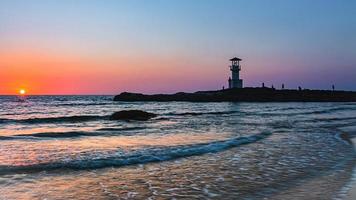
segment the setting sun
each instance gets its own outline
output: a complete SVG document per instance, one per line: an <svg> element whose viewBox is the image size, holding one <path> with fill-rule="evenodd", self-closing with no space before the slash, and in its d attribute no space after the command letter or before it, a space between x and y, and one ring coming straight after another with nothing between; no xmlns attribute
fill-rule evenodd
<svg viewBox="0 0 356 200"><path fill-rule="evenodd" d="M25 95L26 94L26 90L22 89L18 92L22 95Z"/></svg>

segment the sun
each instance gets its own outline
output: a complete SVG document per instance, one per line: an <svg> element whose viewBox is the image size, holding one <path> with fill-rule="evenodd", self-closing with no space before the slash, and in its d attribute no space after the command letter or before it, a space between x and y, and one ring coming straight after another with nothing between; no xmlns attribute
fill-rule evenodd
<svg viewBox="0 0 356 200"><path fill-rule="evenodd" d="M25 95L26 94L26 90L24 89L20 89L19 91L20 95Z"/></svg>

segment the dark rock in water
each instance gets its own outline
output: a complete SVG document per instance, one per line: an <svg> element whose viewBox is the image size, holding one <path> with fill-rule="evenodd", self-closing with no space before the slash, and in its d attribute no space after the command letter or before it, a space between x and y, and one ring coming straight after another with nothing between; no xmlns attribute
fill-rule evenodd
<svg viewBox="0 0 356 200"><path fill-rule="evenodd" d="M114 97L114 101L159 101L163 102L170 101L178 101L201 102L356 102L356 92L346 91L315 90L306 90L308 89L300 90L279 90L263 87L265 88L243 88L229 89L214 91L201 91L193 93L184 93L182 92L174 94L159 94L149 95L124 92Z"/></svg>
<svg viewBox="0 0 356 200"><path fill-rule="evenodd" d="M115 112L115 113L111 115L110 119L113 120L132 120L145 121L157 116L156 114L143 111L139 110L122 110L124 111Z"/></svg>

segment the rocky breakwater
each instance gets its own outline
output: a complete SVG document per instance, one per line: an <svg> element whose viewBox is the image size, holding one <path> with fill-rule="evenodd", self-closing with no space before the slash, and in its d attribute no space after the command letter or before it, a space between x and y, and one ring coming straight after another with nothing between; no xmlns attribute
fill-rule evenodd
<svg viewBox="0 0 356 200"><path fill-rule="evenodd" d="M114 101L159 101L163 102L168 101L178 101L201 102L356 102L356 92L348 91L313 90L303 89L305 90L278 90L271 88L237 88L235 89L229 89L213 91L201 91L193 93L187 93L181 92L173 94L160 94L148 95L137 93L124 92L114 97Z"/></svg>

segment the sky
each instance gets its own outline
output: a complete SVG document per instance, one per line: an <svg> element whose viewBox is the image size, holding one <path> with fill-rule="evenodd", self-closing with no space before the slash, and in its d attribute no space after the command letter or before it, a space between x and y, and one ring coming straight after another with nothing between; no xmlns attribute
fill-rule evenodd
<svg viewBox="0 0 356 200"><path fill-rule="evenodd" d="M288 88L330 89L333 83L337 89L348 90L356 90L356 1L351 0L202 0L0 0L0 94L16 94L21 89L26 89L29 94L117 94L124 91L148 93L172 93L181 91L214 90L227 86L227 80L230 75L229 66L229 59L236 56L243 59L241 75L246 87L258 87L264 82L266 86L280 87L282 83Z"/></svg>

